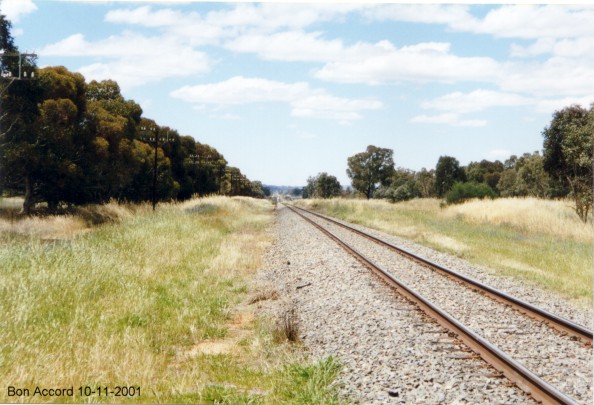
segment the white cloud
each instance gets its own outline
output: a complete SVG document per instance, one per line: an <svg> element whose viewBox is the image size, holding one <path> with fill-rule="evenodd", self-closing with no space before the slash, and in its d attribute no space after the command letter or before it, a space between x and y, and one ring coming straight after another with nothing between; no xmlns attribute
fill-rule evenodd
<svg viewBox="0 0 594 405"><path fill-rule="evenodd" d="M540 38L533 43L527 46L512 44L510 51L511 56L520 57L533 57L545 54L551 54L558 57L577 58L588 58L594 61L594 36L590 37L586 37L570 39Z"/></svg>
<svg viewBox="0 0 594 405"><path fill-rule="evenodd" d="M178 35L181 40L194 44L215 44L225 39L234 38L243 34L269 34L282 29L293 31L301 30L313 24L338 18L353 11L370 6L363 4L340 5L334 4L309 4L305 7L300 4L275 4L271 3L253 4L238 3L233 8L211 11L202 15L194 12L190 13L184 13L169 9L154 10L149 6L144 6L133 9L119 9L108 12L105 20L109 22L139 25L147 27L157 27L171 34Z"/></svg>
<svg viewBox="0 0 594 405"><path fill-rule="evenodd" d="M416 123L439 124L444 124L453 126L466 127L481 127L486 126L487 122L486 120L462 120L458 114L452 113L445 113L437 115L419 115L412 118L409 122Z"/></svg>
<svg viewBox="0 0 594 405"><path fill-rule="evenodd" d="M376 110L382 108L382 103L374 100L354 99L341 98L329 95L319 91L314 91L312 94L295 100L291 103L293 108L292 115L297 117L326 118L335 119L341 121L349 121L356 120L361 118L359 111L364 110Z"/></svg>
<svg viewBox="0 0 594 405"><path fill-rule="evenodd" d="M106 39L94 42L88 42L82 34L75 34L56 43L47 46L38 53L43 56L53 56L72 57L86 56L100 59L101 61L84 66L78 70L89 79L101 80L110 78L116 80L123 88L127 88L161 80L166 77L181 77L205 73L210 70L211 62L206 54L195 50L189 46L181 44L173 36L148 37L135 33L125 32L121 35L111 36Z"/></svg>
<svg viewBox="0 0 594 405"><path fill-rule="evenodd" d="M460 5L412 5L393 4L379 6L364 12L368 18L381 21L387 20L434 24L444 24L455 31L492 35L498 37L531 39L546 38L569 38L594 35L594 7L586 5L582 6L550 5L504 5L489 11L483 18L473 16L468 6Z"/></svg>
<svg viewBox="0 0 594 405"><path fill-rule="evenodd" d="M297 61L319 63L310 73L317 79L341 83L389 84L416 83L448 83L477 82L496 88L493 92L454 93L427 102L422 106L446 112L465 113L491 107L526 105L533 99L549 99L582 98L594 92L594 24L584 24L594 14L594 7L524 6L502 6L491 10L481 17L471 14L472 8L465 5L386 5L288 4L239 4L204 13L178 11L174 9L145 6L112 10L106 14L105 20L111 23L142 26L152 29L154 33L151 37L128 32L90 43L79 33L44 48L39 54L61 56L84 56L97 58L79 70L91 78L99 79L110 77L122 82L123 87L143 84L174 76L189 76L208 72L214 62L197 47L205 45L219 46L232 52L257 54L263 60L293 62ZM458 56L449 42L421 42L397 46L389 40L347 43L341 38L327 38L327 32L306 30L323 21L339 21L355 11L371 20L405 21L448 25L450 30L536 40L532 43L511 46L511 56L525 58L503 61L481 56ZM291 113L298 116L332 115L323 112L322 103L318 103L318 108L312 109L295 105ZM333 105L332 110L354 119L358 118L358 108L345 111ZM530 59L549 54L546 61Z"/></svg>
<svg viewBox="0 0 594 405"><path fill-rule="evenodd" d="M0 10L2 14L6 15L7 19L14 23L19 22L21 16L31 13L37 10L37 6L33 2L32 0L2 0L0 3Z"/></svg>
<svg viewBox="0 0 594 405"><path fill-rule="evenodd" d="M382 108L382 103L375 100L342 98L331 95L322 89L312 89L306 82L287 83L259 78L248 78L237 76L222 82L192 86L185 86L172 92L170 96L192 103L200 105L238 105L261 102L282 102L291 105L291 115L299 117L332 119L342 121L351 121L361 118L360 111L365 110L374 110Z"/></svg>
<svg viewBox="0 0 594 405"><path fill-rule="evenodd" d="M347 58L327 63L324 67L315 72L315 77L319 79L339 82L376 84L385 83L399 83L408 81L429 82L491 81L498 77L500 73L500 66L495 60L485 57L461 57L451 54L449 43L422 43L398 48L388 41L381 41L374 44L359 43L346 50Z"/></svg>
<svg viewBox="0 0 594 405"><path fill-rule="evenodd" d="M190 44L196 46L210 44L218 44L221 39L232 37L237 34L237 27L229 27L211 22L206 19L200 14L195 12L185 13L179 11L168 9L153 10L151 6L143 6L133 9L118 9L109 11L105 17L105 21L113 23L119 23L129 25L139 25L145 27L160 29L164 34L175 36L180 43Z"/></svg>
<svg viewBox="0 0 594 405"><path fill-rule="evenodd" d="M185 86L170 93L173 97L181 99L188 102L200 104L231 105L237 105L258 102L277 101L288 102L297 98L309 92L309 87L307 83L301 82L290 84L259 78L246 78L241 76L237 76L222 82L202 85L190 86Z"/></svg>
<svg viewBox="0 0 594 405"><path fill-rule="evenodd" d="M415 5L397 4L386 4L377 6L364 11L363 14L371 20L384 21L388 20L419 23L457 25L464 22L475 19L469 12L468 6L458 5L420 4Z"/></svg>
<svg viewBox="0 0 594 405"><path fill-rule="evenodd" d="M255 53L265 60L298 61L315 61L324 62L337 59L343 57L344 53L344 47L341 40L332 40L328 41L319 39L322 33L318 32L306 33L302 31L289 31L266 35L260 34L250 34L242 35L227 43L225 47L234 52Z"/></svg>
<svg viewBox="0 0 594 405"><path fill-rule="evenodd" d="M545 37L552 38L569 38L594 35L594 7L590 6L569 7L562 5L547 5L543 6L533 5L507 5L490 11L482 20L468 21L458 26L451 26L455 29L477 33L490 34L499 37L513 38L536 39Z"/></svg>
<svg viewBox="0 0 594 405"><path fill-rule="evenodd" d="M525 93L533 97L546 97L583 96L589 94L594 94L594 65L580 62L571 58L553 57L544 62L508 63L501 66L501 73L495 82L504 92Z"/></svg>
<svg viewBox="0 0 594 405"><path fill-rule="evenodd" d="M594 101L594 95L589 96L581 97L570 97L550 99L540 99L536 104L535 108L537 112L546 113L552 114L555 111L560 110L570 105L576 104L580 105L585 108L589 108L589 107Z"/></svg>
<svg viewBox="0 0 594 405"><path fill-rule="evenodd" d="M149 6L144 6L133 9L117 9L107 12L104 20L108 22L141 25L147 27L164 27L173 26L181 21L188 20L192 18L201 18L195 13L185 14L181 12L168 9L163 9L155 11Z"/></svg>
<svg viewBox="0 0 594 405"><path fill-rule="evenodd" d="M509 107L531 105L535 103L534 99L511 93L506 93L482 89L478 89L469 93L456 92L450 93L432 100L426 101L421 103L422 108L430 109L435 109L443 111L449 111L461 114L480 111L492 107Z"/></svg>
<svg viewBox="0 0 594 405"><path fill-rule="evenodd" d="M594 96L574 97L557 97L553 98L537 97L528 97L517 94L480 89L468 93L456 92L450 93L440 97L422 102L420 106L425 109L433 109L454 114L458 117L462 114L472 113L495 107L518 107L525 106L530 108L537 113L551 113L572 104L578 104L587 107L594 102ZM432 119L438 120L441 116L446 122L449 114L438 116L431 116L428 122Z"/></svg>

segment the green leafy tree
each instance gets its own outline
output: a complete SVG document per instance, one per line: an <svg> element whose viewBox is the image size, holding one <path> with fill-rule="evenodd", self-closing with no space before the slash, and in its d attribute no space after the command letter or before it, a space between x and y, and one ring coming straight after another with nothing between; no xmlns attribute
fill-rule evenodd
<svg viewBox="0 0 594 405"><path fill-rule="evenodd" d="M28 78L36 71L36 58L19 58L19 51L11 34L12 25L6 17L0 14L0 49L4 52L0 58L0 106L0 191L5 188L25 193L26 197L22 212L28 215L34 204L34 182L33 177L38 168L39 159L37 153L42 146L37 136L36 125L39 116L38 103L41 99L41 89L36 80L14 80L18 75L19 70L29 72Z"/></svg>
<svg viewBox="0 0 594 405"><path fill-rule="evenodd" d="M518 195L517 192L516 187L517 173L515 168L507 168L500 174L500 178L496 186L500 196L503 197L513 197Z"/></svg>
<svg viewBox="0 0 594 405"><path fill-rule="evenodd" d="M395 202L409 200L420 196L420 192L417 183L415 173L410 170L402 168L397 168L392 176L389 187L380 187L377 191L375 197L378 198L384 198L388 199L392 202Z"/></svg>
<svg viewBox="0 0 594 405"><path fill-rule="evenodd" d="M543 158L537 151L532 154L526 153L518 160L516 167L517 175L515 187L517 195L524 196L532 196L540 198L545 198L549 191L550 178L544 169Z"/></svg>
<svg viewBox="0 0 594 405"><path fill-rule="evenodd" d="M341 195L342 189L341 185L335 176L330 175L322 171L317 177L316 193L319 197L324 198L329 198L336 197Z"/></svg>
<svg viewBox="0 0 594 405"><path fill-rule="evenodd" d="M347 174L352 181L353 187L359 192L366 196L367 199L373 197L374 193L380 185L385 186L389 185L390 179L394 172L393 150L385 148L379 148L370 144L365 151L352 156L348 158L348 165Z"/></svg>
<svg viewBox="0 0 594 405"><path fill-rule="evenodd" d="M496 188L501 196L505 197L522 196L530 196L544 198L550 194L550 178L544 170L543 163L543 158L537 150L533 153L524 153L521 157L513 156L505 163L506 169L501 173Z"/></svg>
<svg viewBox="0 0 594 405"><path fill-rule="evenodd" d="M256 198L264 198L271 195L271 192L269 188L264 186L263 185L260 181L250 181L249 184L250 187L249 196Z"/></svg>
<svg viewBox="0 0 594 405"><path fill-rule="evenodd" d="M342 187L336 177L328 174L325 171L313 177L309 177L307 181L306 192L307 198L330 198L340 196L342 191Z"/></svg>
<svg viewBox="0 0 594 405"><path fill-rule="evenodd" d="M435 186L436 192L439 197L444 197L447 192L449 191L456 182L466 182L466 176L463 168L460 167L458 160L453 157L447 156L440 156L435 169Z"/></svg>
<svg viewBox="0 0 594 405"><path fill-rule="evenodd" d="M191 158L193 169L191 176L194 180L194 189L197 194L204 195L218 193L222 194L227 166L227 162L222 154L221 154L214 148L206 144L196 143L195 148L195 152Z"/></svg>
<svg viewBox="0 0 594 405"><path fill-rule="evenodd" d="M431 197L435 196L435 170L427 170L426 168L422 168L419 172L415 173L415 181L420 197L425 198Z"/></svg>
<svg viewBox="0 0 594 405"><path fill-rule="evenodd" d="M93 191L93 200L101 202L113 198L120 200L139 201L150 199L151 193L150 184L152 165L145 167L151 160L147 161L146 153L149 149L144 146L140 138L141 117L142 111L139 105L130 100L125 100L120 93L119 86L114 81L107 80L100 82L92 81L87 87L87 111L84 121L84 128L93 138L93 144L95 157L92 162L92 173L89 177L89 189ZM156 126L153 121L146 121L145 125L151 125Z"/></svg>
<svg viewBox="0 0 594 405"><path fill-rule="evenodd" d="M488 185L494 190L500 178L501 173L504 169L504 164L499 161L492 162L487 160L481 160L483 161L469 163L465 168L466 180L479 183L484 183Z"/></svg>
<svg viewBox="0 0 594 405"><path fill-rule="evenodd" d="M177 198L183 200L191 198L193 194L198 192L194 187L194 177L197 176L199 168L199 160L195 153L196 147L196 143L193 137L189 136L179 136L179 141L177 147L177 152L175 156L174 162L172 162L172 169L175 179L178 183L180 188Z"/></svg>
<svg viewBox="0 0 594 405"><path fill-rule="evenodd" d="M592 206L593 198L592 181L594 160L593 156L594 140L594 103L589 110L577 105L572 105L554 113L550 125L543 130L544 144L544 169L556 182L561 190L561 194L569 195L574 201L574 209L582 221L586 222Z"/></svg>

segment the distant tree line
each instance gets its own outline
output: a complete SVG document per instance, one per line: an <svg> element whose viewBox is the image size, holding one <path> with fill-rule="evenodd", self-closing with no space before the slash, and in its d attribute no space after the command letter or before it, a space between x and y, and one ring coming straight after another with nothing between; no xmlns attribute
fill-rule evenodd
<svg viewBox="0 0 594 405"><path fill-rule="evenodd" d="M159 140L157 150L157 179L156 196L158 200L186 199L194 195L219 194L264 197L265 191L260 182L249 180L238 168L229 166L224 156L211 146L195 141L193 137L180 135L175 129L160 125L142 115L142 109L135 101L124 99L117 83L112 80L86 82L84 77L61 66L37 69L34 58L22 59L19 67L18 50L10 33L10 22L0 15L0 47L3 51L0 66L3 76L0 80L0 194L7 192L24 195L23 213L29 214L36 203L45 202L52 211L62 204L102 203L112 199L135 202L151 200L156 136ZM18 72L25 70L35 74L35 80L19 80Z"/></svg>
<svg viewBox="0 0 594 405"><path fill-rule="evenodd" d="M544 138L542 154L538 151L517 156L513 155L503 162L484 160L463 166L453 156L440 156L434 169L415 171L395 167L392 150L369 145L365 151L349 157L347 161L347 174L352 181L354 194L367 198L387 199L394 202L418 198L436 197L443 198L449 203L458 203L473 198L517 197L531 196L541 198L571 198L574 202L574 210L585 223L592 209L593 197L594 103L587 109L575 104L554 113L551 123L541 132ZM318 184L334 177L323 173L308 180L308 185L303 191L303 196L327 198L341 193L326 194Z"/></svg>

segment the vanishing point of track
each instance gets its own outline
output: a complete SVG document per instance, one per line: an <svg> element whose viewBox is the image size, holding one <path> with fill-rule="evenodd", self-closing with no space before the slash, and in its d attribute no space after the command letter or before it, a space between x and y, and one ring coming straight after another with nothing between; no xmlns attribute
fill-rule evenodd
<svg viewBox="0 0 594 405"><path fill-rule="evenodd" d="M469 288L476 290L498 302L510 306L529 317L544 322L573 340L579 340L587 346L592 346L592 331L582 326L534 306L509 295L436 264L366 233L323 215L297 207L286 205L293 211L327 235L377 274L386 282L411 301L432 318L444 327L455 334L469 347L485 360L535 399L544 403L565 404L576 404L574 400L561 392L519 363L510 356L496 347L425 298L421 296L401 281L356 250L336 235L306 216L302 212L313 215L353 232L387 248L391 249L423 266L455 280Z"/></svg>

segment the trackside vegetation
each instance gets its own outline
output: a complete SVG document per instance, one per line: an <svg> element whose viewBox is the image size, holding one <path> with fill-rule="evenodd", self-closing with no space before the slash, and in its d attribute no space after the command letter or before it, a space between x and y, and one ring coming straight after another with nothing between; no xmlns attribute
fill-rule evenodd
<svg viewBox="0 0 594 405"><path fill-rule="evenodd" d="M574 213L571 200L556 201L533 198L502 198L469 201L462 204L445 206L437 199L418 199L392 204L387 201L331 199L302 200L299 204L338 218L406 238L493 269L502 274L535 284L575 300L582 306L592 307L593 230L591 222L583 223Z"/></svg>
<svg viewBox="0 0 594 405"><path fill-rule="evenodd" d="M263 198L267 192L261 182L248 179L239 168L230 166L224 156L212 146L198 142L193 136L181 134L173 128L161 126L144 115L140 104L124 97L117 82L109 80L87 82L83 76L62 66L37 68L35 56L20 53L10 33L12 24L0 13L0 72L0 102L2 109L0 116L0 196L23 196L22 213L28 215L35 213L37 205L42 205L54 214L64 206L105 203L112 199L129 202L186 200L197 194L202 196L212 194L237 195ZM12 80L4 76L17 77L24 71L35 80Z"/></svg>
<svg viewBox="0 0 594 405"><path fill-rule="evenodd" d="M338 403L337 394L331 386L341 367L332 357L310 362L295 344L277 339L274 320L256 317L249 298L252 293L252 276L261 264L263 253L272 240L267 230L273 218L273 206L269 202L245 197L212 197L173 204L163 204L154 214L149 205L124 206L115 204L105 209L114 220L92 228L82 219L64 218L67 223L31 226L13 219L0 218L3 228L0 251L0 381L33 394L35 388L73 388L74 396L40 397L8 397L6 386L0 392L0 402L121 403L226 403L274 404L283 403L319 404ZM107 387L112 391L116 386L137 387L141 394L116 397L96 392L96 387ZM80 396L79 387L92 387L94 394ZM72 232L58 234L55 230L67 228Z"/></svg>

